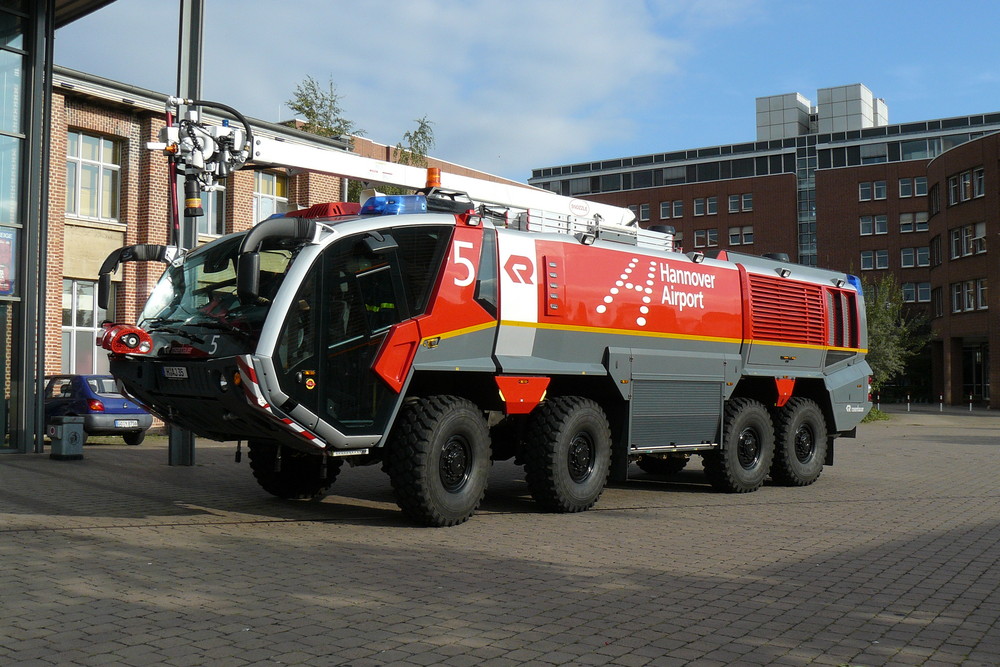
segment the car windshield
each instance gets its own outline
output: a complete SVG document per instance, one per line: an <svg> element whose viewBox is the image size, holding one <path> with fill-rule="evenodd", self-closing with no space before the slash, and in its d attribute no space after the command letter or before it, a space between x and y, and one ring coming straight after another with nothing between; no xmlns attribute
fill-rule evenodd
<svg viewBox="0 0 1000 667"><path fill-rule="evenodd" d="M264 249L260 251L260 299L255 304L240 304L236 291L236 268L237 256L243 235L234 235L203 246L172 265L164 272L140 315L139 325L149 331L168 329L180 326L197 326L209 328L223 328L256 337L265 318L270 301L276 293L294 253L288 249Z"/></svg>

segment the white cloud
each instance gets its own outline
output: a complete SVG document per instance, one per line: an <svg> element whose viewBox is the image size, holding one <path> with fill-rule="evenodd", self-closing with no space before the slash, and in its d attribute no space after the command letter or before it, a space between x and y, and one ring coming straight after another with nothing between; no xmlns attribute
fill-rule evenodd
<svg viewBox="0 0 1000 667"><path fill-rule="evenodd" d="M629 118L673 72L689 45L656 33L664 11L655 4L609 0L528 0L488 1L427 0L336 3L314 0L283 3L280 16L274 2L214 0L206 6L203 97L225 102L252 116L275 120L291 112L279 109L306 75L336 84L346 114L374 140L393 144L425 114L433 123L437 144L433 152L437 157L508 176L526 180L531 168L587 155L599 144L635 131ZM62 31L57 37L57 63L170 93L176 81L176 5L145 0L121 0ZM94 43L116 44L116 54L99 56Z"/></svg>

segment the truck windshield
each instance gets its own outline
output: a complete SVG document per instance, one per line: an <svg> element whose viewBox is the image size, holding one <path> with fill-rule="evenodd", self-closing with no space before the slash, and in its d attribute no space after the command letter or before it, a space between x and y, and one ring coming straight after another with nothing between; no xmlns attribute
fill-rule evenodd
<svg viewBox="0 0 1000 667"><path fill-rule="evenodd" d="M139 326L149 331L176 329L183 326L193 326L228 330L257 338L271 301L279 287L294 253L291 249L263 249L260 253L260 297L255 304L240 304L236 291L236 270L237 256L242 238L242 234L218 240L194 251L177 263L173 264L164 272L140 315Z"/></svg>

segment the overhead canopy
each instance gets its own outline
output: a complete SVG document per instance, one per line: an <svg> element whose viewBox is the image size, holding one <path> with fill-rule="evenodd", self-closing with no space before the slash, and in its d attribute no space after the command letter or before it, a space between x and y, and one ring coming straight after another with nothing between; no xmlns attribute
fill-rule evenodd
<svg viewBox="0 0 1000 667"><path fill-rule="evenodd" d="M112 3L115 0L55 0L55 7L54 22L55 28L60 28L99 9Z"/></svg>

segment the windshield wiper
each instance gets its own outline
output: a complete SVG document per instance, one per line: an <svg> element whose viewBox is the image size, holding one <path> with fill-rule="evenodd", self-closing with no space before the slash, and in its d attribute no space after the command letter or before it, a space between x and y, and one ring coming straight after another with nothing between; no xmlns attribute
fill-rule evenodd
<svg viewBox="0 0 1000 667"><path fill-rule="evenodd" d="M181 328L168 326L155 326L153 327L148 327L147 331L152 331L166 333L180 336L197 343L205 343L204 339ZM167 323L173 323L182 322L182 320L170 319L158 319L151 321L157 325Z"/></svg>
<svg viewBox="0 0 1000 667"><path fill-rule="evenodd" d="M213 320L209 321L192 323L193 326L198 326L203 328L221 330L237 334L246 337L250 337L249 333L240 328L221 320Z"/></svg>

